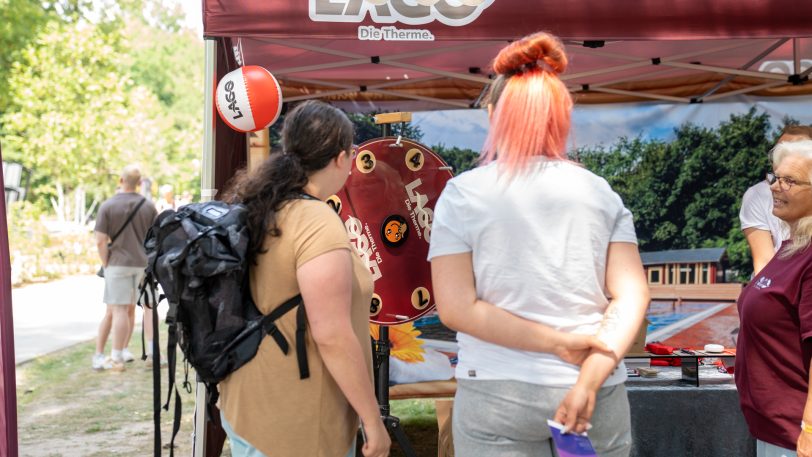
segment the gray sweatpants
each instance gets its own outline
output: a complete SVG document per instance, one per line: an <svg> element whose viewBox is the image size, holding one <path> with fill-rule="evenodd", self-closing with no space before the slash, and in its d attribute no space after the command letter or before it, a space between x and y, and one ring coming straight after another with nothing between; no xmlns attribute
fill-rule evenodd
<svg viewBox="0 0 812 457"><path fill-rule="evenodd" d="M548 387L516 381L499 381L458 379L458 385L453 408L453 438L456 457L555 457L551 436L546 420L552 419L556 409L570 388ZM600 389L591 423L593 427L588 434L599 457L628 457L631 447L630 412L625 386L621 384Z"/></svg>

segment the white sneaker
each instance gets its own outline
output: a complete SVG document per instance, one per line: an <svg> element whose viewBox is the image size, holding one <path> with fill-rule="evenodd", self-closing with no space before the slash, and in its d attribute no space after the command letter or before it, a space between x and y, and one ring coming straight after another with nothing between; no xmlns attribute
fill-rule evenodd
<svg viewBox="0 0 812 457"><path fill-rule="evenodd" d="M95 354L92 358L92 368L97 371L101 371L106 370L112 368L112 361L103 354Z"/></svg>
<svg viewBox="0 0 812 457"><path fill-rule="evenodd" d="M132 362L136 359L135 358L131 352L126 348L125 347L122 351L122 356L123 362L128 363Z"/></svg>

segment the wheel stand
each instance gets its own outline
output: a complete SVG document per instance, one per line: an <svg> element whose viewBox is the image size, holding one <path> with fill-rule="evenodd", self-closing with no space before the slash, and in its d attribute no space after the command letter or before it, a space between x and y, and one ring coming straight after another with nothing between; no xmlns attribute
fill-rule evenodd
<svg viewBox="0 0 812 457"><path fill-rule="evenodd" d="M375 391L379 406L381 417L386 427L395 438L406 457L417 457L403 429L400 424L399 418L395 417L390 414L389 396L389 361L390 351L389 330L388 326L379 325L379 339L373 341L373 352L375 372Z"/></svg>

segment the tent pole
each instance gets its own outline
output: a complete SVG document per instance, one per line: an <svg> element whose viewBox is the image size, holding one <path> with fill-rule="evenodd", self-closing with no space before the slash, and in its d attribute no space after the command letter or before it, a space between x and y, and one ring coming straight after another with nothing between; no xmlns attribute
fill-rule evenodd
<svg viewBox="0 0 812 457"><path fill-rule="evenodd" d="M214 39L205 39L205 46L204 109L204 138L203 151L201 165L201 201L208 201L212 199L216 193L214 186L215 133L214 126L214 88L216 84L217 50L217 41Z"/></svg>
<svg viewBox="0 0 812 457"><path fill-rule="evenodd" d="M793 38L793 44L792 42L793 52L793 57L794 69L793 74L797 74L801 73L801 61L800 38Z"/></svg>
<svg viewBox="0 0 812 457"><path fill-rule="evenodd" d="M215 131L214 126L214 89L216 82L217 54L217 41L213 39L205 39L204 109L204 139L201 166L201 201L210 201L216 193L214 186ZM205 384L197 380L196 389L192 457L203 457L206 453L206 406L208 394Z"/></svg>
<svg viewBox="0 0 812 457"><path fill-rule="evenodd" d="M760 85L752 86L736 90L721 93L705 97L703 100L708 101L713 101L732 96L744 94L748 93L780 86L788 84L787 82L779 81L769 82Z"/></svg>
<svg viewBox="0 0 812 457"><path fill-rule="evenodd" d="M599 87L593 88L590 86L589 90L592 91L613 94L637 97L658 100L681 103L689 103L691 99L684 97L678 97L666 95L644 92L636 92L609 88Z"/></svg>
<svg viewBox="0 0 812 457"><path fill-rule="evenodd" d="M779 40L764 51L739 68L743 70L749 69L750 67L764 58L789 40L787 37ZM721 81L711 89L706 92L697 98L701 100L712 95L722 87L734 79L735 75L728 75L725 79ZM797 69L795 73L798 73Z"/></svg>

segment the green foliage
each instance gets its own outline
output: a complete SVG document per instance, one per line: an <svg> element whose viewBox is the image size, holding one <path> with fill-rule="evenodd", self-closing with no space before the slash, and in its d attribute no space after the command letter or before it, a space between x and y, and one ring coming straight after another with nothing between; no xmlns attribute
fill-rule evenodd
<svg viewBox="0 0 812 457"><path fill-rule="evenodd" d="M434 152L441 156L452 168L454 175L457 175L473 168L476 167L479 157L479 153L470 149L454 147L449 148L442 144L436 145L431 148Z"/></svg>
<svg viewBox="0 0 812 457"><path fill-rule="evenodd" d="M9 79L9 87L12 97L11 110L1 117L5 132L6 158L21 163L35 173L50 178L32 189L32 193L40 202L55 195L58 184L69 190L84 186L99 195L116 181L111 179L125 163L139 162L147 151L162 156L164 139L161 133L162 118L155 97L146 89L134 85L129 75L120 69L125 68L120 37L103 33L100 28L85 24L67 24L54 21L48 24L35 43L24 51L20 62L15 63Z"/></svg>
<svg viewBox="0 0 812 457"><path fill-rule="evenodd" d="M739 227L738 215L742 195L748 187L758 182L769 168L768 152L778 134L771 129L769 115L751 109L748 113L732 116L713 130L686 123L675 130L676 138L670 143L624 138L609 149L579 150L577 155L585 166L606 179L622 198L635 217L635 224L642 251L725 246L731 268L738 271L741 279L747 279L752 268L749 250Z"/></svg>
<svg viewBox="0 0 812 457"><path fill-rule="evenodd" d="M157 166L150 166L151 176L157 184L172 184L177 196L187 189L197 195L200 185L199 158L202 147L203 130L202 113L203 87L203 61L202 44L189 30L169 31L157 29L139 21L132 21L127 28L128 46L132 54L129 70L135 83L147 89L156 96L164 119L162 129L164 161L160 162L148 152L143 162Z"/></svg>
<svg viewBox="0 0 812 457"><path fill-rule="evenodd" d="M8 86L3 82L7 81L14 62L18 60L22 51L31 43L53 14L53 12L43 8L42 3L36 0L0 0L0 51L0 91L0 113L8 111L9 91Z"/></svg>
<svg viewBox="0 0 812 457"><path fill-rule="evenodd" d="M374 119L375 113L364 114L358 113L348 113L349 118L353 123L355 127L355 145L371 139L382 137L382 126L375 124ZM422 140L423 134L419 126L414 125L407 123L396 123L391 125L391 132L390 136L399 136L419 142Z"/></svg>
<svg viewBox="0 0 812 457"><path fill-rule="evenodd" d="M97 260L90 230L84 227L86 213L114 192L122 166L129 163L140 163L143 174L157 184L172 183L179 196L184 190L199 191L199 159L202 139L203 43L180 26L183 15L178 0L0 0L0 131L4 160L18 162L32 172L26 203L9 207L9 223L13 263L20 282L96 268ZM75 223L51 225L54 209L60 222L73 219Z"/></svg>
<svg viewBox="0 0 812 457"><path fill-rule="evenodd" d="M366 114L356 113L347 113L347 115L354 126L355 130L354 144L360 144L371 139L382 137L382 130L381 126L374 123L374 117L375 113ZM392 136L399 136L419 142L422 140L423 133L419 126L412 125L408 123L402 124L392 124ZM272 148L281 148L281 132L284 121L284 114L270 128L270 141Z"/></svg>
<svg viewBox="0 0 812 457"><path fill-rule="evenodd" d="M202 137L202 112L200 104L203 86L202 44L187 30L180 29L179 2L167 8L158 0L113 2L76 0L60 0L47 9L21 0L0 0L26 6L32 10L31 19L13 17L11 30L27 25L34 37L28 37L26 48L15 52L14 62L5 75L0 68L0 103L6 94L9 102L0 119L0 131L3 135L4 159L19 162L33 171L30 199L41 208L48 208L60 187L68 193L80 187L98 201L112 194L121 168L128 163L139 163L144 174L158 184L172 183L179 195L184 190L197 190L199 186L199 154ZM0 44L8 41L5 26L0 28Z"/></svg>
<svg viewBox="0 0 812 457"><path fill-rule="evenodd" d="M12 267L12 285L52 279L71 274L88 274L94 271L99 263L91 227L76 227L71 231L49 232L44 221L44 213L34 205L28 202L15 202L10 204L7 211L10 255L10 260Z"/></svg>

